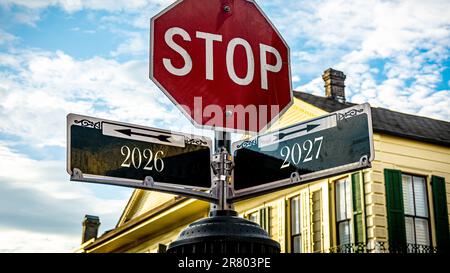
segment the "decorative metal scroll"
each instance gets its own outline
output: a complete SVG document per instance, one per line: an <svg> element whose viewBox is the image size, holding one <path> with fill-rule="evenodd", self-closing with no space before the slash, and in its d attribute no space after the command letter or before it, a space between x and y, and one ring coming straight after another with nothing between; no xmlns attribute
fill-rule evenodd
<svg viewBox="0 0 450 273"><path fill-rule="evenodd" d="M83 127L87 127L97 129L101 129L101 122L95 122L95 123L87 119L83 119L81 120L74 120L74 123L77 124L78 124Z"/></svg>
<svg viewBox="0 0 450 273"><path fill-rule="evenodd" d="M338 120L341 120L349 118L357 115L364 111L364 109L351 109L351 110L343 114L339 113L338 114Z"/></svg>

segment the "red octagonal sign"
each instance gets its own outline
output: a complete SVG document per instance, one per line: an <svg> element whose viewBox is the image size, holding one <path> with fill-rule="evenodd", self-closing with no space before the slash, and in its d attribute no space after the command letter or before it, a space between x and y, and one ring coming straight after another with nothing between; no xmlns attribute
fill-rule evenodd
<svg viewBox="0 0 450 273"><path fill-rule="evenodd" d="M289 60L289 49L282 37L254 1L246 0L179 0L151 19L150 77L158 86L197 126L230 131L258 132L264 129L292 104L292 93Z"/></svg>

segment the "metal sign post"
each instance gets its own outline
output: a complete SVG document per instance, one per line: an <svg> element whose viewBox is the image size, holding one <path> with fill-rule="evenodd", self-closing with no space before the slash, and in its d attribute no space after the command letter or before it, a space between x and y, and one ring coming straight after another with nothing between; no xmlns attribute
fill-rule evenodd
<svg viewBox="0 0 450 273"><path fill-rule="evenodd" d="M234 210L233 204L228 202L228 198L233 195L232 178L232 171L233 165L232 158L230 153L231 149L231 144L230 133L222 131L215 131L215 137L214 144L215 152L212 158L212 162L211 164L214 174L211 185L211 193L217 197L217 203L211 203L211 211L228 210Z"/></svg>
<svg viewBox="0 0 450 273"><path fill-rule="evenodd" d="M181 254L271 254L280 252L280 244L274 240L270 238L267 232L256 223L238 216L232 204L229 200L233 195L232 174L233 164L230 152L230 134L222 131L216 131L215 136L215 152L213 156L211 165L214 173L212 181L211 192L217 198L216 201L211 203L209 217L201 219L192 223L181 232L177 239L169 245L167 252Z"/></svg>

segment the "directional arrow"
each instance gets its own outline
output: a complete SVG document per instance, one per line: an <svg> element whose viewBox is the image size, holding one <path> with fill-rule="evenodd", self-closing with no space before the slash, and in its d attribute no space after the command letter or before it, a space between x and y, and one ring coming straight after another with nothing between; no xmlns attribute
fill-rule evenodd
<svg viewBox="0 0 450 273"><path fill-rule="evenodd" d="M304 131L308 132L321 125L319 124L309 124L305 127L288 133L281 133L278 135L278 139L281 140L287 135L290 135L299 132Z"/></svg>
<svg viewBox="0 0 450 273"><path fill-rule="evenodd" d="M154 136L156 135L150 135L136 132L132 132L131 129L118 129L114 130L125 135L129 136L133 135L137 135L152 138L160 140L158 141L166 142L170 143L171 142L167 139L171 137L168 135L160 135Z"/></svg>

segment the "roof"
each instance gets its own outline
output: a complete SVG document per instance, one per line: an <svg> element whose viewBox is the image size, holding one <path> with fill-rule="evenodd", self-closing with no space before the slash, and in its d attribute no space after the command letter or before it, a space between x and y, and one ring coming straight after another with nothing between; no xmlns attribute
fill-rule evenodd
<svg viewBox="0 0 450 273"><path fill-rule="evenodd" d="M398 112L383 108L377 107L371 107L372 113L372 124L374 132L378 132L431 143L450 147L450 122L414 115ZM318 96L303 92L298 91L294 91L294 97L328 112L334 112L355 105L355 103L346 102L342 103L330 98Z"/></svg>

